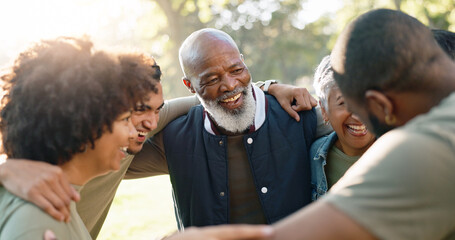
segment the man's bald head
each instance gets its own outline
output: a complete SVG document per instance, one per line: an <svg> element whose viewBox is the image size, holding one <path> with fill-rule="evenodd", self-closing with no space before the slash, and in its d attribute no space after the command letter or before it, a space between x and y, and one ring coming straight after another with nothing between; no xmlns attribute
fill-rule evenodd
<svg viewBox="0 0 455 240"><path fill-rule="evenodd" d="M182 44L179 50L179 59L182 70L186 79L192 80L194 72L196 65L202 61L209 52L214 51L218 51L220 44L227 45L234 48L238 51L238 47L232 38L226 33L222 31L215 29L209 28L205 28L194 32L189 36L185 40Z"/></svg>
<svg viewBox="0 0 455 240"><path fill-rule="evenodd" d="M421 91L431 86L431 82L437 75L438 66L447 58L434 39L430 30L416 19L401 12L387 9L380 9L371 11L359 17L344 30L337 41L331 56L335 79L344 95L351 98L359 103L363 101L365 92L370 89L382 91Z"/></svg>

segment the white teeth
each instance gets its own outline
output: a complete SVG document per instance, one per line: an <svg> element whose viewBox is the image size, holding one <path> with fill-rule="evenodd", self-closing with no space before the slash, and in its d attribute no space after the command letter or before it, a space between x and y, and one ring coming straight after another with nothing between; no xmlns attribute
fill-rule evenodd
<svg viewBox="0 0 455 240"><path fill-rule="evenodd" d="M147 134L147 132L138 131L138 135L141 136L146 136Z"/></svg>
<svg viewBox="0 0 455 240"><path fill-rule="evenodd" d="M347 127L356 133L361 134L366 133L367 131L367 129L365 125L347 125Z"/></svg>
<svg viewBox="0 0 455 240"><path fill-rule="evenodd" d="M240 97L241 93L238 94L232 97L227 99L222 100L220 101L226 103L229 102L234 101L238 99Z"/></svg>
<svg viewBox="0 0 455 240"><path fill-rule="evenodd" d="M355 130L364 131L366 129L365 125L348 125L348 127Z"/></svg>

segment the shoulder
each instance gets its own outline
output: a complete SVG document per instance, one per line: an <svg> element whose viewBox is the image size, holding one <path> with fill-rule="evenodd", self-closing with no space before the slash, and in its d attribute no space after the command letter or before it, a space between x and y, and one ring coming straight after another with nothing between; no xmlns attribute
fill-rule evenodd
<svg viewBox="0 0 455 240"><path fill-rule="evenodd" d="M64 240L67 236L67 231L61 231L66 229L65 223L57 221L33 204L16 197L10 206L15 209L14 210L4 223L1 235L6 237L4 239L37 239L42 237L45 230L52 229L59 238Z"/></svg>
<svg viewBox="0 0 455 240"><path fill-rule="evenodd" d="M204 108L201 106L203 105L192 106L191 108L188 112L188 113L177 118L169 123L165 129L168 129L169 127L173 128L177 126L184 125L189 123L193 123L197 121L202 121L203 119L203 114Z"/></svg>
<svg viewBox="0 0 455 240"><path fill-rule="evenodd" d="M315 140L312 144L310 150L310 157L314 158L317 153L327 154L328 150L334 143L338 138L335 132L332 132L331 134L323 136Z"/></svg>
<svg viewBox="0 0 455 240"><path fill-rule="evenodd" d="M418 161L420 165L432 165L437 162L432 161L428 161L428 159L437 159L444 161L454 162L453 156L454 152L454 145L449 141L436 132L433 131L412 129L401 128L391 131L379 138L376 143L372 145L372 149L367 151L368 158L384 161L384 164L399 165L405 165L409 164L416 165ZM394 159L400 160L395 162ZM455 134L451 137L455 137Z"/></svg>
<svg viewBox="0 0 455 240"><path fill-rule="evenodd" d="M350 168L339 182L333 186L329 193L324 199L360 223L380 238L389 239L415 239L417 231L432 225L428 233L442 233L443 225L435 227L434 222L450 222L455 220L453 213L455 209L455 192L449 190L455 181L453 170L455 166L454 150L452 146L439 138L421 131L412 131L402 128L397 128L380 137L354 165ZM420 235L422 239L431 238L429 235ZM392 217L398 215L402 216L400 220ZM395 214L387 214L391 212Z"/></svg>

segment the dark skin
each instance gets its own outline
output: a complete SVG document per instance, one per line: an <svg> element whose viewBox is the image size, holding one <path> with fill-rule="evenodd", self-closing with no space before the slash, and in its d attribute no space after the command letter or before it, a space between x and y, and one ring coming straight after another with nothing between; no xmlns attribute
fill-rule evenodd
<svg viewBox="0 0 455 240"><path fill-rule="evenodd" d="M235 94L231 93L235 90L247 87L251 79L248 69L244 63L243 58L236 47L227 41L206 37L199 37L198 44L209 47L201 47L195 60L188 64L192 70L189 76L197 80L196 87L187 77L182 80L191 92L196 92L202 98L207 101L216 101L219 105L227 110L234 110L241 107L244 101L244 97L242 92ZM224 134L229 135L233 134L218 126L218 129Z"/></svg>
<svg viewBox="0 0 455 240"><path fill-rule="evenodd" d="M367 125L368 129L376 133L381 128L393 128L405 125L414 118L429 111L455 90L455 63L446 56L441 55L433 59L433 65L424 64L418 65L426 69L420 69L419 77L423 78L420 88L426 90L409 90L405 91L391 90L371 90L364 91L362 99L355 99L346 92L342 92L349 111L357 115L363 123ZM375 239L372 233L361 226L346 214L340 211L325 201L317 201L289 217L275 224L276 235L271 239ZM343 74L346 70L344 65L349 46L349 38L345 36L350 34L350 31L344 31L340 36L331 55L333 71ZM399 148L399 145L389 144L393 139L385 135L372 146L376 149ZM429 48L434 48L433 42L425 42ZM357 62L359 68L363 67L364 62ZM372 117L378 120L375 124L371 121ZM406 66L405 71L415 66ZM422 27L420 31L428 31ZM372 63L377 59L371 58ZM436 54L440 50L434 49ZM419 51L412 54L418 55Z"/></svg>
<svg viewBox="0 0 455 240"><path fill-rule="evenodd" d="M192 69L185 74L188 76L183 78L183 82L192 93L197 93L204 99L211 101L217 100L220 106L228 110L232 110L238 108L243 102L243 94L228 94L240 87L247 87L251 80L251 76L242 56L239 52L236 46L222 38L218 39L215 37L201 37L198 41L198 45L208 47L200 47L197 59L186 64L186 69ZM269 92L273 95L277 96L283 92L288 92L285 97L278 98L281 105L296 121L300 120L297 111L308 110L317 105L317 101L313 98L305 88L291 88L278 84L270 85ZM218 128L223 134L231 135L233 134L219 127ZM191 82L190 78L193 79L198 79L196 85ZM296 104L291 106L295 99ZM199 85L199 88L194 87Z"/></svg>

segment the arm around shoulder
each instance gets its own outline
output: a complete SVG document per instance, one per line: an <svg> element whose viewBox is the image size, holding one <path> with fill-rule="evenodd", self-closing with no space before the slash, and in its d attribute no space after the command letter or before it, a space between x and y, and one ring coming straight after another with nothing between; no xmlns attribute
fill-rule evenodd
<svg viewBox="0 0 455 240"><path fill-rule="evenodd" d="M150 135L153 135L159 132L164 128L172 121L178 117L188 113L189 109L199 104L200 103L197 97L194 94L193 96L183 97L171 99L166 101L164 105L159 114L159 119L158 123L157 128L151 131Z"/></svg>

